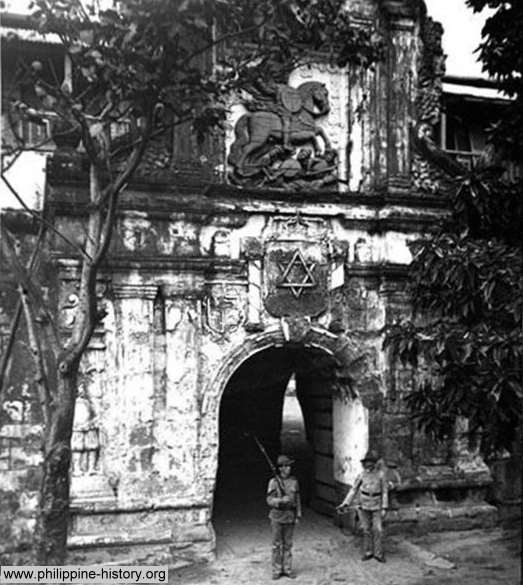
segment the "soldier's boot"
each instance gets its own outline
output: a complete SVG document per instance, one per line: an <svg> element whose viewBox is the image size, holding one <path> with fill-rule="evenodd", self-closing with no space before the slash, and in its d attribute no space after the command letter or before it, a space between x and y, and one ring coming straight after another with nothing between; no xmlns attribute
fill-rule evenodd
<svg viewBox="0 0 523 585"><path fill-rule="evenodd" d="M282 571L283 575L294 579L295 575L292 569L292 548L287 544L283 544L282 567Z"/></svg>
<svg viewBox="0 0 523 585"><path fill-rule="evenodd" d="M282 574L282 553L281 544L277 545L273 545L272 552L272 579L275 580L279 578Z"/></svg>
<svg viewBox="0 0 523 585"><path fill-rule="evenodd" d="M372 535L369 533L364 533L363 538L363 553L362 560L364 561L368 560L373 557L372 548Z"/></svg>
<svg viewBox="0 0 523 585"><path fill-rule="evenodd" d="M383 534L381 530L376 530L373 535L374 547L374 558L378 561L383 563L386 562L383 547L383 537L382 539Z"/></svg>

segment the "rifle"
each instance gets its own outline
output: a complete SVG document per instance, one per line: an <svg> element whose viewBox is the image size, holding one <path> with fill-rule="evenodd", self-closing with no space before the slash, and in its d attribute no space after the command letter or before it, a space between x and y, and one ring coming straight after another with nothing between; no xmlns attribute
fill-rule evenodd
<svg viewBox="0 0 523 585"><path fill-rule="evenodd" d="M276 468L267 453L264 447L255 434L251 434L253 438L261 452L264 456L270 468L274 478L276 481L280 490L282 496L286 495L285 487L281 478L278 474Z"/></svg>

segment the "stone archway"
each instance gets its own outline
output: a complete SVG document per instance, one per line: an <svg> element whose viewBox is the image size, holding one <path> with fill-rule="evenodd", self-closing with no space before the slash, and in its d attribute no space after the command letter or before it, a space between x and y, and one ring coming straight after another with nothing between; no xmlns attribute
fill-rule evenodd
<svg viewBox="0 0 523 585"><path fill-rule="evenodd" d="M210 497L214 503L220 489L221 473L226 465L236 473L248 472L251 478L257 481L249 487L259 500L257 506L263 510L261 517L266 515L264 500L265 481L270 473L253 440L245 434L250 431L258 434L272 457L278 452L283 395L289 379L293 373L296 378L296 392L303 414L307 438L311 449L310 505L323 513L331 513L344 487L351 484L357 469L355 465L368 445L368 418L362 403L348 392L339 392L340 372L344 370L340 358L340 347L346 349L347 343L323 328L311 327L299 338L284 327L275 327L271 330L248 337L242 345L227 355L209 383L202 408L202 432L206 437L206 450L200 462L207 475ZM255 478L255 469L261 470L259 477ZM352 351L350 361L356 360Z"/></svg>

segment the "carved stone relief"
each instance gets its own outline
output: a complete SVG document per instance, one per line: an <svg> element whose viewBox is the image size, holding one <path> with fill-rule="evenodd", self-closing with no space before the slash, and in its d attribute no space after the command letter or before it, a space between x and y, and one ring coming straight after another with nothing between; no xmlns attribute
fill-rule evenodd
<svg viewBox="0 0 523 585"><path fill-rule="evenodd" d="M329 227L325 220L317 218L304 218L298 214L293 217L276 217L272 219L266 234L263 281L263 299L266 310L276 317L315 316L326 310L328 303L328 292L331 282L331 263Z"/></svg>
<svg viewBox="0 0 523 585"><path fill-rule="evenodd" d="M119 230L123 247L128 251L132 252L141 250L147 246L150 235L153 229L149 220L144 217L127 217L123 218L119 227Z"/></svg>
<svg viewBox="0 0 523 585"><path fill-rule="evenodd" d="M214 234L212 240L212 251L215 256L222 257L230 257L231 253L230 230L222 229L218 229Z"/></svg>
<svg viewBox="0 0 523 585"><path fill-rule="evenodd" d="M76 402L74 427L71 440L72 460L71 462L73 475L91 475L99 472L100 452L100 431L96 421L96 417L93 406L85 390L80 389L80 394Z"/></svg>
<svg viewBox="0 0 523 585"><path fill-rule="evenodd" d="M267 82L257 79L242 104L246 111L236 122L234 128L234 140L231 146L228 161L230 166L229 179L232 183L243 186L274 188L288 190L321 189L336 190L338 181L338 152L331 147L331 140L319 121L325 119L330 110L329 93L326 85L314 80L304 82L295 87L285 83Z"/></svg>
<svg viewBox="0 0 523 585"><path fill-rule="evenodd" d="M172 218L167 225L163 225L159 230L158 237L155 239L157 251L161 254L171 255L176 254L195 254L198 246L198 240L196 228L182 217L178 219Z"/></svg>
<svg viewBox="0 0 523 585"><path fill-rule="evenodd" d="M359 238L356 242L354 246L354 261L357 263L367 263L372 262L373 258L373 250L371 244L364 238Z"/></svg>
<svg viewBox="0 0 523 585"><path fill-rule="evenodd" d="M204 301L204 320L206 328L216 337L220 338L225 338L240 327L243 323L246 317L244 307L244 295L240 287L244 287L244 283L236 283L224 281L214 281L207 283L208 291Z"/></svg>
<svg viewBox="0 0 523 585"><path fill-rule="evenodd" d="M58 306L59 310L58 316L61 333L62 333L66 344L69 336L75 324L77 313L79 306L79 282L75 277L61 279L59 295L59 302ZM90 348L99 342L98 336L104 333L104 327L102 321L107 312L107 296L109 284L104 280L98 280L96 284L96 293L97 313L100 320L95 330L95 334L90 343Z"/></svg>
<svg viewBox="0 0 523 585"><path fill-rule="evenodd" d="M427 16L422 24L421 31L422 49L419 63L418 78L417 107L418 119L417 126L414 132L418 140L424 140L432 144L435 126L439 121L441 109L442 82L445 71L445 57L442 47L442 37L443 31L441 25ZM440 181L441 173L420 153L414 152L412 166L412 179L414 187L422 192L433 194L439 192L442 186Z"/></svg>

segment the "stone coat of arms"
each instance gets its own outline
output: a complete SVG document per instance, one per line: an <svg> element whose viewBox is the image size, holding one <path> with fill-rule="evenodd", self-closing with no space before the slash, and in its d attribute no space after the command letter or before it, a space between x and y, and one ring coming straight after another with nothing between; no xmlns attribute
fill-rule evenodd
<svg viewBox="0 0 523 585"><path fill-rule="evenodd" d="M268 312L277 317L316 316L327 309L330 268L327 245L324 239L310 235L307 224L299 217L287 222L285 230L278 236L270 239L266 244L264 259L263 294L264 304Z"/></svg>

